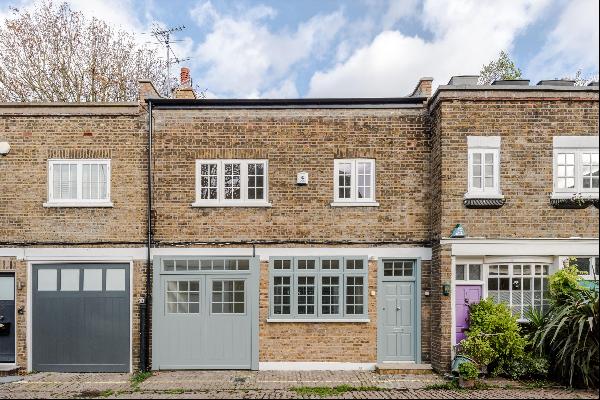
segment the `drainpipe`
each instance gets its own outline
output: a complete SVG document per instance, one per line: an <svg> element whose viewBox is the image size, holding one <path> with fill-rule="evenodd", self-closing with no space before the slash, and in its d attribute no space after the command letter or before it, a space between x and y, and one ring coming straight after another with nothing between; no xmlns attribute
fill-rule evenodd
<svg viewBox="0 0 600 400"><path fill-rule="evenodd" d="M149 370L149 331L148 327L150 322L150 317L148 307L151 300L151 277L152 265L151 250L153 242L152 197L152 149L153 119L152 102L149 98L148 103L148 140L147 163L147 244L146 277L146 292L144 300L140 307L140 370L145 371Z"/></svg>

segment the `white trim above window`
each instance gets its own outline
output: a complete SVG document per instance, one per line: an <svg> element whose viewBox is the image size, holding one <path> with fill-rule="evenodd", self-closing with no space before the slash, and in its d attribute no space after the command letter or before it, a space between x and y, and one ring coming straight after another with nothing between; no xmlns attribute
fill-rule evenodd
<svg viewBox="0 0 600 400"><path fill-rule="evenodd" d="M569 199L576 197L598 199L600 182L599 171L600 171L599 158L598 136L582 137L577 136L571 137L558 136L560 137L554 137L553 164L553 188L552 199Z"/></svg>
<svg viewBox="0 0 600 400"><path fill-rule="evenodd" d="M376 206L380 205L375 201L375 159L336 159L334 162L334 200L330 206Z"/></svg>
<svg viewBox="0 0 600 400"><path fill-rule="evenodd" d="M42 205L46 207L112 207L113 205L110 200L111 182L111 166L110 159L48 159L48 201Z"/></svg>
<svg viewBox="0 0 600 400"><path fill-rule="evenodd" d="M268 160L196 160L196 200L191 207L270 207L271 205L268 201Z"/></svg>
<svg viewBox="0 0 600 400"><path fill-rule="evenodd" d="M500 189L500 137L468 137L468 190L464 197L465 199L474 198L493 198L503 199Z"/></svg>

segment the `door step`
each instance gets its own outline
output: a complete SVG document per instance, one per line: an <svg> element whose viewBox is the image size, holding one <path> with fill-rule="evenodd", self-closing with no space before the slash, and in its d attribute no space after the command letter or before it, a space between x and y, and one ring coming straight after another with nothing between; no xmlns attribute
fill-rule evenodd
<svg viewBox="0 0 600 400"><path fill-rule="evenodd" d="M401 363L382 363L376 365L376 372L380 374L390 374L411 375L432 374L433 370L430 364Z"/></svg>
<svg viewBox="0 0 600 400"><path fill-rule="evenodd" d="M15 364L6 364L0 363L0 377L2 377L11 375L15 375L19 373L19 367Z"/></svg>

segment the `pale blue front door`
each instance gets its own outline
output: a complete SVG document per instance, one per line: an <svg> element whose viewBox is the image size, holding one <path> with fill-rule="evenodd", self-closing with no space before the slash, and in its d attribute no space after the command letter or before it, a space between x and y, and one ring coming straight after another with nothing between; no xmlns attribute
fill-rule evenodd
<svg viewBox="0 0 600 400"><path fill-rule="evenodd" d="M419 299L420 271L420 264L417 260L385 259L380 262L378 284L379 289L378 304L378 362L420 362L420 303Z"/></svg>
<svg viewBox="0 0 600 400"><path fill-rule="evenodd" d="M380 314L383 319L383 361L415 361L415 317L414 294L414 282L384 282L383 287L384 295L384 303Z"/></svg>

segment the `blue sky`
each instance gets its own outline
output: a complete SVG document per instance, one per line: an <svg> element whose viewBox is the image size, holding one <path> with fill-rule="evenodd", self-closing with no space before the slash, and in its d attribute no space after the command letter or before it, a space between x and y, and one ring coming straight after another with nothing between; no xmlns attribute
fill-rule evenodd
<svg viewBox="0 0 600 400"><path fill-rule="evenodd" d="M176 35L175 51L180 58L191 57L183 65L191 67L194 84L208 91L210 97L237 98L403 96L411 91L420 76L433 76L436 84L445 84L452 75L476 73L503 49L510 53L525 76L535 83L540 79L573 76L580 68L585 76L598 74L599 40L599 10L597 0L280 0L211 0L70 0L71 7L133 32L144 42L152 39L148 33L155 22L163 27L185 25L186 29ZM0 19L8 13L8 6L24 8L35 6L35 0L0 0Z"/></svg>

